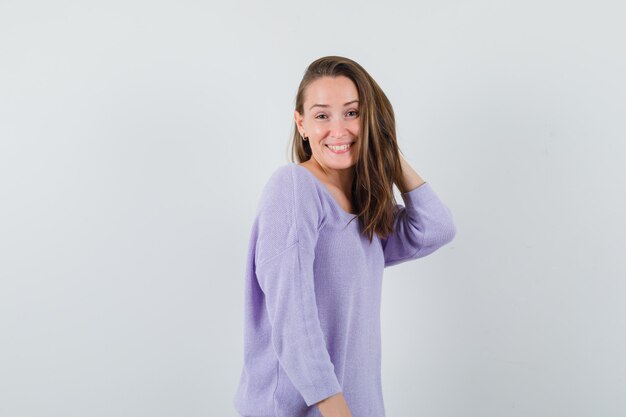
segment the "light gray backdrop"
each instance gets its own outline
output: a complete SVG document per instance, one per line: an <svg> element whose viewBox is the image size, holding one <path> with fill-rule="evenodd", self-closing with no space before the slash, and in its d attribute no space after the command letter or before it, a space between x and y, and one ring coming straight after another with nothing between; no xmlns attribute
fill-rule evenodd
<svg viewBox="0 0 626 417"><path fill-rule="evenodd" d="M249 231L260 192L270 173L286 162L296 87L307 64L323 55L340 54L359 61L383 87L396 109L400 146L408 160L451 208L459 230L454 242L429 257L386 269L383 296L383 385L389 417L620 416L626 415L626 306L625 229L626 7L622 1L489 1L345 2L75 1L36 2L0 0L0 417L235 416L232 401L242 364L243 276Z"/></svg>

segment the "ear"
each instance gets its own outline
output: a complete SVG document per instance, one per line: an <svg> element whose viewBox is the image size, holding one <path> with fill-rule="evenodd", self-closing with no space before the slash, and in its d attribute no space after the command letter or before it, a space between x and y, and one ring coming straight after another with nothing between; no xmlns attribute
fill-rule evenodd
<svg viewBox="0 0 626 417"><path fill-rule="evenodd" d="M305 136L304 132L304 128L302 124L303 120L303 116L296 110L294 110L294 119L301 136Z"/></svg>

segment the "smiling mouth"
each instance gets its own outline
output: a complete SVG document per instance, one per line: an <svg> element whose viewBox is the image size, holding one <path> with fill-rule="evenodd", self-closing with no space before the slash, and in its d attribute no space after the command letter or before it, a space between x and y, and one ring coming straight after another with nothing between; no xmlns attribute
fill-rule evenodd
<svg viewBox="0 0 626 417"><path fill-rule="evenodd" d="M354 143L338 146L325 145L328 149L332 151L333 153L340 154L348 152L353 144Z"/></svg>

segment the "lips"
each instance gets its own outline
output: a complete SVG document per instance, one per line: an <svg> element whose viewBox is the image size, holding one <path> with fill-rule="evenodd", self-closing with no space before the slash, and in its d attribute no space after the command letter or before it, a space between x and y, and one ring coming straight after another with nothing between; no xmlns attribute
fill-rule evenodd
<svg viewBox="0 0 626 417"><path fill-rule="evenodd" d="M354 143L355 142L341 142L339 143L327 144L324 146L335 146L350 145Z"/></svg>
<svg viewBox="0 0 626 417"><path fill-rule="evenodd" d="M329 151L337 155L344 154L350 152L352 143L348 142L344 143L343 146L347 146L345 148L335 149L331 148L331 146L337 146L341 147L342 145L324 145L329 149Z"/></svg>

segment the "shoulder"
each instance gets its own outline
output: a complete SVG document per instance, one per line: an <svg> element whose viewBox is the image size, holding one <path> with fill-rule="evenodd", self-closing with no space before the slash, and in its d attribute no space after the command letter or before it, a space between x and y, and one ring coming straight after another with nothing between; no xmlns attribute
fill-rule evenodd
<svg viewBox="0 0 626 417"><path fill-rule="evenodd" d="M282 187L286 186L293 187L293 178L295 165L291 164L285 164L275 169L271 173L266 184L265 188L278 187Z"/></svg>
<svg viewBox="0 0 626 417"><path fill-rule="evenodd" d="M290 162L280 166L270 173L268 184L273 184L275 183L285 185L289 183L302 186L305 185L314 185L314 181L308 176L312 175L305 172L306 168L297 164L297 163Z"/></svg>
<svg viewBox="0 0 626 417"><path fill-rule="evenodd" d="M305 173L306 168L299 166L295 163L286 163L272 171L262 191L259 206L260 210L274 209L289 214L305 211L310 214L316 213L318 217L324 217L324 208L323 193L317 187L314 181L306 171Z"/></svg>
<svg viewBox="0 0 626 417"><path fill-rule="evenodd" d="M279 167L271 173L263 189L257 209L255 224L257 263L260 264L272 258L298 241L305 247L310 247L324 225L326 217L323 204L316 192L302 175L301 169L293 164L287 164Z"/></svg>
<svg viewBox="0 0 626 417"><path fill-rule="evenodd" d="M272 198L281 197L285 198L290 195L294 198L301 199L321 199L321 194L317 188L314 180L305 172L306 168L299 166L295 163L290 162L280 166L272 171L264 187L262 195L266 198Z"/></svg>
<svg viewBox="0 0 626 417"><path fill-rule="evenodd" d="M284 204L286 199L290 198L294 193L295 184L293 176L293 169L291 165L285 164L272 171L261 193L261 204L265 203Z"/></svg>

